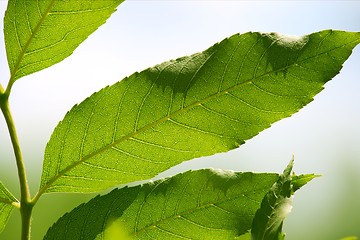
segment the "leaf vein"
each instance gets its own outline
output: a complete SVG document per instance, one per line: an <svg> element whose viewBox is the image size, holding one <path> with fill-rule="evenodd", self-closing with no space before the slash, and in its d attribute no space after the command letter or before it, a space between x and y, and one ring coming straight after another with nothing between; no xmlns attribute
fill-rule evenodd
<svg viewBox="0 0 360 240"><path fill-rule="evenodd" d="M221 90L225 77L225 75L227 71L231 61L233 60L235 54L238 49L238 48L240 45L241 41L238 41L237 45L236 46L232 52L229 59L228 60L225 66L221 79L220 84L219 82L218 93L222 92L221 91Z"/></svg>
<svg viewBox="0 0 360 240"><path fill-rule="evenodd" d="M253 79L256 79L257 72L259 69L260 63L261 61L265 56L271 47L279 41L282 39L280 38L276 39L275 41L271 42L271 44L265 49L264 50L260 57L258 59L256 65L255 69L254 67Z"/></svg>
<svg viewBox="0 0 360 240"><path fill-rule="evenodd" d="M111 8L112 6L113 5L109 5L109 6L101 8L93 9L89 9L74 11L52 11L47 14L49 15L66 15L79 14L88 13L103 11Z"/></svg>
<svg viewBox="0 0 360 240"><path fill-rule="evenodd" d="M137 115L135 120L134 129L135 132L138 131L138 127L140 115L144 104L146 100L149 96L154 86L156 81L159 77L161 73L159 73L156 80L153 82L152 83L146 94L142 100L142 101L137 112Z"/></svg>
<svg viewBox="0 0 360 240"><path fill-rule="evenodd" d="M187 94L188 91L197 74L198 74L200 70L202 70L205 65L214 54L215 54L216 50L212 52L198 68L194 73L192 77L189 81L188 84L185 89L183 98L182 102L181 106L182 105L181 109L182 109L186 108L184 107ZM197 56L201 56L199 55L201 54L194 56L194 59L191 60L194 60Z"/></svg>
<svg viewBox="0 0 360 240"><path fill-rule="evenodd" d="M236 88L235 87L243 84L244 83L239 83L239 80L241 76L243 68L245 63L248 58L249 54L252 52L253 48L257 45L260 40L260 37L249 49L246 53L245 56L244 56L239 69L238 72L235 82L235 86L232 88ZM251 80L247 80L247 81L245 80L244 82L248 82L248 81L250 82ZM241 41L242 40L239 40L239 44Z"/></svg>
<svg viewBox="0 0 360 240"><path fill-rule="evenodd" d="M90 167L99 169L108 171L121 173L124 174L130 174L129 172L121 171L115 168L109 168L102 166L97 165L87 162L82 163L86 166L89 166Z"/></svg>
<svg viewBox="0 0 360 240"><path fill-rule="evenodd" d="M166 230L158 226L153 226L156 228L163 232L164 232L170 235L175 236L182 239L187 239L191 240L191 238L188 238L176 233L174 233L168 230Z"/></svg>
<svg viewBox="0 0 360 240"><path fill-rule="evenodd" d="M219 206L214 203L210 205L213 206L215 208L220 209L220 210L230 214L238 216L238 213L233 213L235 212L230 211Z"/></svg>
<svg viewBox="0 0 360 240"><path fill-rule="evenodd" d="M142 157L135 155L131 153L125 151L116 147L114 147L110 148L116 151L126 155L133 158L138 159L144 162L148 162L150 163L157 164L168 163L165 161L156 161Z"/></svg>
<svg viewBox="0 0 360 240"><path fill-rule="evenodd" d="M83 26L73 29L72 30L65 33L63 37L59 40L49 45L47 45L41 48L35 49L30 51L26 51L26 53L24 53L24 56L26 56L39 53L40 52L45 51L49 49L53 48L59 45L64 42L69 41L68 39L67 39L69 35L77 31L82 30L87 28L91 28L94 25L99 25L97 24L103 21L97 21L99 22L94 22L85 26ZM43 62L53 59L54 57L50 58L49 58L44 61L39 61L33 63L36 63ZM18 72L19 71L28 66L26 65L22 66L24 67L19 68ZM56 57L56 56L60 56L62 55L61 53L57 55L53 55ZM77 38L73 38L71 40L75 39ZM66 52L68 52L67 50Z"/></svg>
<svg viewBox="0 0 360 240"><path fill-rule="evenodd" d="M204 130L194 127L179 122L174 120L174 119L169 118L169 121L175 124L190 130L195 131L200 133L204 133L204 134L216 136L222 138L233 139L233 137L223 135L208 131Z"/></svg>
<svg viewBox="0 0 360 240"><path fill-rule="evenodd" d="M83 156L85 142L88 135L88 133L92 119L93 119L94 113L96 109L96 108L101 100L106 96L106 92L104 91L97 101L93 104L90 115L87 120L83 136L81 141L79 154L79 158L80 160Z"/></svg>
<svg viewBox="0 0 360 240"><path fill-rule="evenodd" d="M87 180L99 182L109 182L118 183L118 181L116 180L111 180L100 178L88 177L84 176L72 175L63 175L64 178L79 179L83 180Z"/></svg>
<svg viewBox="0 0 360 240"><path fill-rule="evenodd" d="M117 129L119 122L120 118L120 114L123 103L125 96L128 92L131 85L132 81L135 81L135 78L133 78L133 80L128 82L128 84L125 89L125 90L122 95L119 102L117 110L117 114L115 120L113 133L112 140L112 144L116 143L115 142L116 135L117 131ZM129 80L129 78L127 78L123 80L123 82L127 82L124 80Z"/></svg>
<svg viewBox="0 0 360 240"><path fill-rule="evenodd" d="M263 109L256 106L252 104L247 102L239 97L232 94L231 93L227 93L227 94L240 102L241 102L250 107L261 112L271 113L274 114L279 114L288 113L285 111L276 111Z"/></svg>
<svg viewBox="0 0 360 240"><path fill-rule="evenodd" d="M252 122L248 122L240 121L239 119L233 118L229 116L224 113L216 111L208 107L203 104L198 105L200 106L211 113L213 113L214 114L230 120L235 122L240 123L247 125L259 126L263 127L268 125L262 124L256 124Z"/></svg>
<svg viewBox="0 0 360 240"><path fill-rule="evenodd" d="M129 138L129 140L132 140L140 143L143 144L159 148L176 152L188 153L199 152L196 150L189 150L177 149L170 147L164 146L157 143L156 144L154 143L148 142L144 140L139 139L134 137L130 137L132 138Z"/></svg>
<svg viewBox="0 0 360 240"><path fill-rule="evenodd" d="M156 184L151 190L144 198L144 199L141 204L137 212L135 222L134 229L134 233L137 232L139 223L140 221L140 216L147 199L156 188L162 184L160 183L158 184Z"/></svg>
<svg viewBox="0 0 360 240"><path fill-rule="evenodd" d="M202 225L181 215L178 217L196 226L207 230L211 230L224 231L224 229L220 228L216 228L208 227L204 225Z"/></svg>

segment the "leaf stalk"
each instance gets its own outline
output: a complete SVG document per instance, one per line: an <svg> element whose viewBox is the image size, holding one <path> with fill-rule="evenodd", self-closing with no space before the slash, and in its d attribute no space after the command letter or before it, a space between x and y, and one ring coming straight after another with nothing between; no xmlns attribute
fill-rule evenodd
<svg viewBox="0 0 360 240"><path fill-rule="evenodd" d="M0 85L0 106L6 122L11 140L15 157L17 167L18 171L18 175L20 186L21 199L20 202L20 209L22 221L22 227L21 240L29 240L30 238L31 217L33 206L31 199L29 187L27 179L26 171L18 138L15 126L10 109L8 98L8 95L4 92L2 87Z"/></svg>

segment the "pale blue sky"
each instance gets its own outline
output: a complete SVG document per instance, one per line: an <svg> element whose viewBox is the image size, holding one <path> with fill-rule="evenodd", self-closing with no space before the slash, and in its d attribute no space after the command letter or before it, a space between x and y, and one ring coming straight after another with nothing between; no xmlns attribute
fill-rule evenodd
<svg viewBox="0 0 360 240"><path fill-rule="evenodd" d="M39 181L43 150L52 130L70 108L94 92L131 74L167 60L201 51L230 35L250 31L273 32L295 35L301 35L329 28L350 31L360 31L360 1L125 1L104 26L91 36L65 61L41 72L33 74L18 81L14 86L11 101L27 165L31 171L30 181L34 185L33 193ZM324 91L317 96L313 102L292 117L279 122L232 152L184 164L166 173L170 174L191 168L212 167L231 169L238 171L262 171L281 172L294 153L295 159L295 172L300 173L319 173L325 176L312 182L296 194L294 201L294 209L284 225L289 239L335 239L353 234L360 234L360 205L360 178L357 173L360 169L360 47L357 47L339 75L331 82L327 84ZM10 185L16 178L8 178L4 174L15 170L3 118L0 118L0 180ZM1 39L0 48L0 83L5 86L9 75L3 43ZM346 204L351 210L342 211L342 217L346 222L340 219L334 209L340 209ZM2 15L6 7L6 1L0 1L0 12ZM329 236L329 226L337 226L337 232ZM316 232L320 235L315 238L312 232ZM296 226L300 221L301 227Z"/></svg>

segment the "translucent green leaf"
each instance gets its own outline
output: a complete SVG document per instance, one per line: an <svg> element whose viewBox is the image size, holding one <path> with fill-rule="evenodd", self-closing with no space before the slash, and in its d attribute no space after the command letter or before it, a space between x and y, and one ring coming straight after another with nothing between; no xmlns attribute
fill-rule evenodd
<svg viewBox="0 0 360 240"><path fill-rule="evenodd" d="M105 22L108 17L114 12L116 8L123 0L103 0L99 1L87 0L70 0L66 1L62 0L9 0L7 9L4 20L4 32L8 62L10 69L12 82L22 77L41 70L61 61L65 58L72 54L76 47L101 25Z"/></svg>
<svg viewBox="0 0 360 240"><path fill-rule="evenodd" d="M299 189L313 179L317 177L319 177L322 175L310 174L307 174L303 175L298 175L292 176L292 181L291 179L292 187L293 192L297 191Z"/></svg>
<svg viewBox="0 0 360 240"><path fill-rule="evenodd" d="M1 233L5 226L12 212L12 210L16 207L14 206L19 206L19 202L18 201L5 187L2 183L1 181L0 183L0 233Z"/></svg>
<svg viewBox="0 0 360 240"><path fill-rule="evenodd" d="M313 179L317 175L311 174L296 176L292 176L291 173L293 165L293 159L283 173L262 200L261 207L256 213L255 217L252 224L251 235L251 240L281 240L285 239L285 235L282 230L283 221L292 208L292 196L295 191Z"/></svg>
<svg viewBox="0 0 360 240"><path fill-rule="evenodd" d="M249 33L233 35L203 52L164 63L135 74L109 87L104 88L73 108L56 127L46 148L41 184L40 194L46 192L89 192L101 190L118 184L150 178L165 170L186 160L228 151L237 147L280 119L290 116L312 100L314 95L322 90L324 84L337 74L355 46L360 42L360 33L353 33L328 30L297 38L273 34Z"/></svg>
<svg viewBox="0 0 360 240"><path fill-rule="evenodd" d="M278 179L278 174L235 173L230 171L204 169L196 171L190 171L165 179L130 188L116 189L106 195L96 197L87 203L79 206L59 219L48 231L44 239L69 239L73 240L108 239L133 239L200 239L227 240L246 233L250 230L253 217L265 194Z"/></svg>

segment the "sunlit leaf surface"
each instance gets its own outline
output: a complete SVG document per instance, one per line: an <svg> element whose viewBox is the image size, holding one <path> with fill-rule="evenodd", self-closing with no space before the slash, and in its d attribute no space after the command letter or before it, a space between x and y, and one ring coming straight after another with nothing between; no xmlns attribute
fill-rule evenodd
<svg viewBox="0 0 360 240"><path fill-rule="evenodd" d="M225 240L232 239L250 240L251 227L255 227L255 232L267 232L278 226L271 223L278 223L282 225L285 215L280 213L285 210L281 208L286 204L282 200L294 193L293 183L289 176L292 165L288 166L283 175L268 173L238 173L230 171L204 169L195 171L190 171L168 178L130 188L116 189L106 195L96 197L87 203L79 206L58 220L49 230L44 239L54 239L63 240L67 239L78 240L88 240L92 239L111 240L115 239L130 240L165 239ZM302 186L312 179L306 175L294 176L296 181L300 181ZM278 238L271 239L281 240L285 235L280 230ZM270 240L270 238L253 238L257 239L265 239ZM272 206L268 205L270 199ZM276 218L281 215L281 219Z"/></svg>
<svg viewBox="0 0 360 240"><path fill-rule="evenodd" d="M246 233L251 227L252 220L256 211L260 206L261 200L278 178L277 174L236 173L229 171L204 170L190 171L165 179L130 188L116 189L106 195L96 197L89 202L78 207L58 220L49 230L45 238L46 240L55 239L83 240L98 239L122 239L126 240L145 239L200 239L227 240Z"/></svg>
<svg viewBox="0 0 360 240"><path fill-rule="evenodd" d="M72 53L76 47L101 25L105 22L108 17L114 12L116 8L123 0L103 0L99 1L87 0L70 0L66 1L62 0L9 0L7 9L4 20L4 32L8 62L11 74L11 82L15 80L48 67L61 61Z"/></svg>
<svg viewBox="0 0 360 240"><path fill-rule="evenodd" d="M105 189L118 184L150 178L167 169L184 161L198 157L227 151L239 147L244 141L253 137L276 121L292 115L312 100L314 95L321 91L325 83L335 76L340 70L344 61L350 56L352 50L360 41L360 33L327 30L300 37L289 37L276 34L249 33L233 35L203 52L164 63L135 74L94 94L71 110L55 129L46 148L41 184L40 194L46 192L91 192Z"/></svg>

